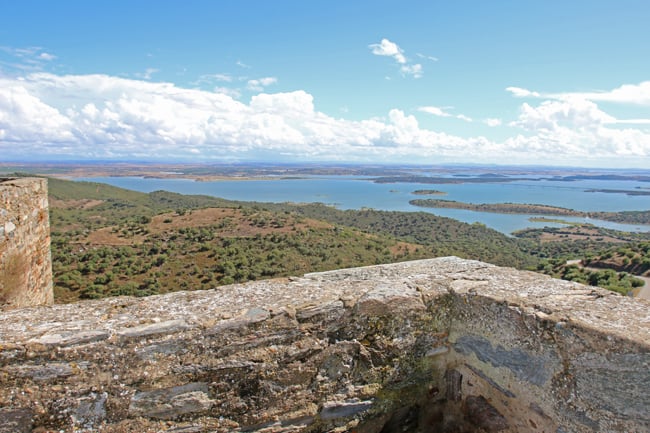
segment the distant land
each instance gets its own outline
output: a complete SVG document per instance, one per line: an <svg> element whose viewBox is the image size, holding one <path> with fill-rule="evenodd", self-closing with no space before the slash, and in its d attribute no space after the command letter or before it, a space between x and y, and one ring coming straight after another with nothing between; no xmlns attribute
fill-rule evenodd
<svg viewBox="0 0 650 433"><path fill-rule="evenodd" d="M584 191L586 192L598 192L603 193L624 194L634 196L650 196L650 190L640 188L633 190L607 189L590 189Z"/></svg>
<svg viewBox="0 0 650 433"><path fill-rule="evenodd" d="M486 212L512 214L529 214L559 216L565 216L589 218L621 223L640 224L650 224L650 210L646 211L597 212L584 212L560 207L538 204L506 203L491 203L475 204L449 200L431 199L416 199L408 201L410 204L421 207L432 208L444 208L461 209L482 212Z"/></svg>
<svg viewBox="0 0 650 433"><path fill-rule="evenodd" d="M412 192L412 194L417 195L446 195L447 193L443 191L437 190L432 190L426 189L428 190L417 190Z"/></svg>
<svg viewBox="0 0 650 433"><path fill-rule="evenodd" d="M363 176L376 183L411 183L434 184L491 183L504 183L522 181L548 180L569 182L581 180L601 180L650 182L650 170L596 169L589 168L529 166L435 165L397 165L326 163L322 164L238 163L205 164L195 163L103 162L32 163L0 162L0 173L24 172L66 178L109 177L138 177L168 179L192 179L198 181L273 179L295 179L302 176Z"/></svg>

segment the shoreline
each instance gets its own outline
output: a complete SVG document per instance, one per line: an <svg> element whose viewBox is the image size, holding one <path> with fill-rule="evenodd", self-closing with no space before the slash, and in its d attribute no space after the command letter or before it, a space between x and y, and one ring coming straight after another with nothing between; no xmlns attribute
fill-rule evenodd
<svg viewBox="0 0 650 433"><path fill-rule="evenodd" d="M650 225L650 210L644 211L596 212L585 212L561 207L539 204L517 203L496 203L478 204L455 201L451 200L431 199L416 199L408 201L411 205L420 207L429 208L457 209L481 212L504 214L527 215L536 215L562 217L571 217L586 218L623 224L644 225ZM625 218L636 216L640 220L630 220Z"/></svg>

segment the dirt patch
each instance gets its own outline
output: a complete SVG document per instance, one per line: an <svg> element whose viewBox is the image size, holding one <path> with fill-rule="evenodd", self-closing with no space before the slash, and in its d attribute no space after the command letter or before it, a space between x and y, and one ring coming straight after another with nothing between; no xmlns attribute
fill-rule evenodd
<svg viewBox="0 0 650 433"><path fill-rule="evenodd" d="M287 233L308 228L315 228L320 229L333 227L330 223L305 218L298 223L293 216L288 216L281 224L277 224L278 216L270 214L259 217L245 215L240 209L224 208L208 208L195 210L181 215L172 212L155 216L146 228L154 235L181 228L196 228L217 226L220 236L253 236L258 234L263 235L274 233ZM267 223L259 222L263 219L268 219Z"/></svg>
<svg viewBox="0 0 650 433"><path fill-rule="evenodd" d="M92 232L88 235L85 241L87 243L95 245L110 245L114 246L131 245L137 245L142 244L145 238L144 236L140 235L125 237L116 231L114 227L108 227L99 229Z"/></svg>
<svg viewBox="0 0 650 433"><path fill-rule="evenodd" d="M190 211L182 215L172 212L154 216L145 227L148 233L153 236L157 236L185 228L193 228L216 227L219 237L246 237L276 233L290 233L310 228L317 229L324 229L333 228L331 224L316 220L305 218L297 222L293 216L287 216L285 221L277 221L277 215L247 216L240 209L224 208L207 208ZM142 244L147 237L143 235L135 235L125 236L115 227L106 227L91 232L83 242L95 245L110 245L114 246Z"/></svg>
<svg viewBox="0 0 650 433"><path fill-rule="evenodd" d="M224 208L208 208L204 209L193 210L182 215L179 215L173 212L158 215L153 217L147 227L151 234L158 234L166 232L170 230L176 230L180 228L189 228L187 227L197 228L211 226L217 224L227 218L241 218L241 213L238 209Z"/></svg>
<svg viewBox="0 0 650 433"><path fill-rule="evenodd" d="M596 229L581 227L569 227L560 231L544 232L540 236L540 242L552 242L572 240L587 240L599 242L623 243L627 241L619 239L618 238L604 235Z"/></svg>
<svg viewBox="0 0 650 433"><path fill-rule="evenodd" d="M89 209L104 203L104 200L83 199L75 200L69 200L49 199L49 205L51 208L72 209Z"/></svg>
<svg viewBox="0 0 650 433"><path fill-rule="evenodd" d="M418 245L404 242L398 242L389 248L389 250L393 255L397 255L401 253L404 254L408 253L409 254L414 254L422 245Z"/></svg>

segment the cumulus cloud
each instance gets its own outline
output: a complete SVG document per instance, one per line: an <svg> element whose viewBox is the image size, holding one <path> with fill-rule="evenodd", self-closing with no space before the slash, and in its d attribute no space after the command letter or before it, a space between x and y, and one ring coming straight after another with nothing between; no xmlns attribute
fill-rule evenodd
<svg viewBox="0 0 650 433"><path fill-rule="evenodd" d="M594 102L572 95L566 94L563 100L546 100L535 106L523 103L518 119L509 125L518 127L533 134L527 137L521 135L507 140L506 144L519 148L525 148L552 154L581 156L586 158L603 157L650 157L650 134L640 130L612 128L608 125L622 123L612 116L601 110Z"/></svg>
<svg viewBox="0 0 650 433"><path fill-rule="evenodd" d="M650 157L650 138L646 132L617 124L618 120L603 111L593 102L578 98L523 104L516 120L510 124L521 133L502 141L494 141L484 137L461 137L422 127L414 115L399 109L391 109L384 118L350 120L333 117L317 110L313 95L304 91L254 94L246 103L222 92L183 88L170 83L136 80L104 75L59 75L44 73L32 73L19 78L0 77L0 154L5 160L38 158L43 159L69 158L80 159L150 159L204 161L232 159L319 160L410 162L470 161L478 158L485 162L564 162L571 158L584 162L590 158L612 159L626 156L640 165ZM438 116L463 118L438 107L420 107L419 111Z"/></svg>
<svg viewBox="0 0 650 433"><path fill-rule="evenodd" d="M383 38L379 44L370 44L369 47L374 55L385 56L393 57L398 63L402 64L406 64L406 59L401 48L395 43L385 38Z"/></svg>

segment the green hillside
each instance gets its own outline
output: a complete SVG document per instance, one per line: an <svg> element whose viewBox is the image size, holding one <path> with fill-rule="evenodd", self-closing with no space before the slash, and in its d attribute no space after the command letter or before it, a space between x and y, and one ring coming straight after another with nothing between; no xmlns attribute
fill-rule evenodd
<svg viewBox="0 0 650 433"><path fill-rule="evenodd" d="M97 183L50 179L50 208L55 296L59 303L78 299L120 295L142 296L179 290L206 289L235 282L300 275L310 272L431 257L454 255L505 266L536 270L558 277L601 286L624 293L638 283L626 274L641 270L648 260L644 246L635 247L625 239L639 235L604 232L591 227L572 227L567 229L523 231L516 237L509 237L478 223L469 224L423 212L391 212L368 209L343 211L321 204L278 204L238 202L200 195L184 195L162 191L145 194ZM615 268L594 276L588 270L567 268L566 259L592 258L612 244L619 248L616 263L599 258L601 266ZM624 251L620 248L631 248L634 252Z"/></svg>
<svg viewBox="0 0 650 433"><path fill-rule="evenodd" d="M187 196L166 192L140 193L94 183L65 181L53 179L50 183L52 245L55 297L58 302L68 302L78 299L120 295L142 296L179 290L209 289L222 284L303 274L309 272L430 257L431 253L426 247L398 240L389 236L364 233L356 229L329 224L286 211L269 211L251 203L242 204L205 196Z"/></svg>

